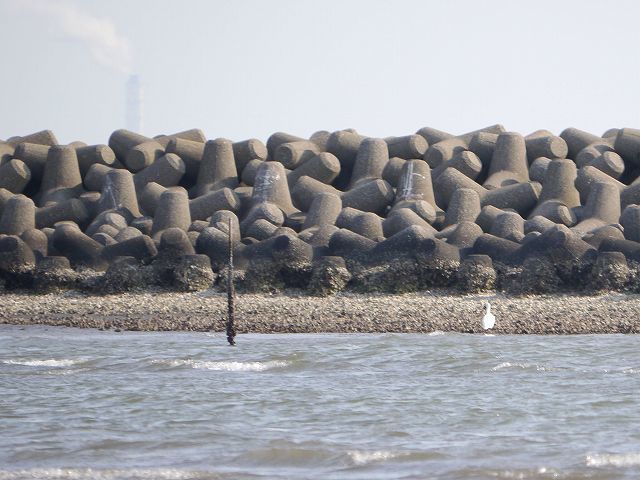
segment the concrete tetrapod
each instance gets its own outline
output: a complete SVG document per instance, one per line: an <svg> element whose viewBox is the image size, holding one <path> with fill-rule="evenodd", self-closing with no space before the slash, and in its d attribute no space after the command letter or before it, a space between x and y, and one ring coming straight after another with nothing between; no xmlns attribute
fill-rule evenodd
<svg viewBox="0 0 640 480"><path fill-rule="evenodd" d="M22 161L28 167L31 174L31 179L33 183L39 186L42 180L50 148L49 146L26 143L20 143L15 149L13 156L14 159Z"/></svg>
<svg viewBox="0 0 640 480"><path fill-rule="evenodd" d="M636 205L629 205L623 210L620 221L624 229L624 238L638 242L640 242L640 206Z"/></svg>
<svg viewBox="0 0 640 480"><path fill-rule="evenodd" d="M32 250L35 256L36 260L38 260L48 255L48 238L46 234L40 230L33 228L32 229L26 230L19 236Z"/></svg>
<svg viewBox="0 0 640 480"><path fill-rule="evenodd" d="M606 151L586 163L582 166L591 166L600 170L618 181L625 171L625 164L621 157L616 152L610 151Z"/></svg>
<svg viewBox="0 0 640 480"><path fill-rule="evenodd" d="M219 138L217 139L208 141L205 145L203 154L198 173L194 196L199 196L213 190L217 190L224 187L231 188L235 188L238 184L238 175L234 158L232 142L226 139Z"/></svg>
<svg viewBox="0 0 640 480"><path fill-rule="evenodd" d="M525 140L520 134L512 132L499 134L496 144L489 169L487 180L482 184L486 188L493 189L498 188L512 184L526 182L529 180L527 154Z"/></svg>
<svg viewBox="0 0 640 480"><path fill-rule="evenodd" d="M149 236L140 233L140 235L132 237L104 247L102 255L106 261L111 262L118 257L126 256L135 258L140 262L146 263L152 260L158 253L155 243Z"/></svg>
<svg viewBox="0 0 640 480"><path fill-rule="evenodd" d="M568 158L575 159L579 152L586 147L593 144L603 142L602 138L584 131L574 128L568 128L561 132L560 137L566 142L568 150Z"/></svg>
<svg viewBox="0 0 640 480"><path fill-rule="evenodd" d="M236 212L240 209L241 205L239 198L231 189L223 188L222 189L211 191L206 194L189 201L189 208L192 220L204 220L210 217L216 212L222 210L228 210Z"/></svg>
<svg viewBox="0 0 640 480"><path fill-rule="evenodd" d="M74 268L88 268L99 271L106 269L107 263L101 255L103 249L102 245L83 233L76 226L68 224L58 224L53 234L53 245L56 251L67 257Z"/></svg>
<svg viewBox="0 0 640 480"><path fill-rule="evenodd" d="M119 160L126 165L129 170L135 173L152 164L154 161L165 153L162 145L157 141L127 130L121 129L113 132L109 139L108 145L112 149Z"/></svg>
<svg viewBox="0 0 640 480"><path fill-rule="evenodd" d="M518 183L491 190L487 190L457 170L452 168L447 168L434 184L435 196L437 204L443 208L447 207L452 196L457 189L464 188L468 188L476 191L480 197L482 206L491 205L501 208L511 208L523 215L528 213L537 203L541 189L540 185L536 183Z"/></svg>
<svg viewBox="0 0 640 480"><path fill-rule="evenodd" d="M467 150L463 150L455 154L452 159L444 163L433 169L432 176L435 180L449 167L457 169L473 180L476 180L480 174L483 168L483 164L475 153Z"/></svg>
<svg viewBox="0 0 640 480"><path fill-rule="evenodd" d="M362 142L366 137L360 135L353 131L346 130L342 130L331 133L326 144L327 151L333 154L340 160L341 168L340 175L334 180L334 185L339 188L346 188L350 182L352 173L356 159L357 153Z"/></svg>
<svg viewBox="0 0 640 480"><path fill-rule="evenodd" d="M363 140L359 147L348 188L352 188L362 183L381 178L385 166L389 160L389 154L387 144L383 139L368 138Z"/></svg>
<svg viewBox="0 0 640 480"><path fill-rule="evenodd" d="M239 173L241 173L250 160L256 159L264 161L268 158L268 151L266 145L261 141L257 139L250 139L238 142L234 142L232 147L236 164L236 168Z"/></svg>
<svg viewBox="0 0 640 480"><path fill-rule="evenodd" d="M302 176L307 176L327 184L331 184L340 173L340 162L334 155L328 152L323 152L308 160L293 170L287 173L287 180L290 187L294 185ZM252 163L256 169L261 165L258 163Z"/></svg>
<svg viewBox="0 0 640 480"><path fill-rule="evenodd" d="M186 190L179 188L164 191L161 196L154 216L152 235L153 239L160 239L163 231L172 228L177 228L186 232L191 224L190 204Z"/></svg>
<svg viewBox="0 0 640 480"><path fill-rule="evenodd" d="M185 169L184 180L190 185L197 181L197 177L204 151L205 143L187 140L178 138L170 140L166 147L166 153L178 155L185 164Z"/></svg>
<svg viewBox="0 0 640 480"><path fill-rule="evenodd" d="M259 219L264 219L279 227L283 225L285 217L281 209L275 204L267 202L264 202L253 206L246 216L240 223L241 231L244 233L249 226Z"/></svg>
<svg viewBox="0 0 640 480"><path fill-rule="evenodd" d="M420 135L415 134L406 136L385 138L385 142L387 143L389 157L398 157L406 160L423 158L429 145L425 138Z"/></svg>
<svg viewBox="0 0 640 480"><path fill-rule="evenodd" d="M306 139L284 132L274 132L267 140L266 146L268 153L268 158L273 160L276 149L281 145L286 143L299 141L303 141Z"/></svg>
<svg viewBox="0 0 640 480"><path fill-rule="evenodd" d="M178 139L182 139L202 143L206 142L206 138L201 129L193 128L176 133L168 135L158 135L153 138L165 148L171 140Z"/></svg>
<svg viewBox="0 0 640 480"><path fill-rule="evenodd" d="M280 163L274 162L264 162L258 169L253 190L251 202L253 206L264 202L275 203L287 216L298 211L293 205L287 181L284 167Z"/></svg>
<svg viewBox="0 0 640 480"><path fill-rule="evenodd" d="M138 204L133 176L129 171L121 169L113 169L106 174L104 183L98 208L101 212L114 209L127 211L132 217L137 217L141 216Z"/></svg>
<svg viewBox="0 0 640 480"><path fill-rule="evenodd" d="M227 234L229 233L229 225L231 225L232 235L234 239L241 239L240 223L238 218L233 211L226 210L221 210L214 213L211 218L210 222L208 226L214 227Z"/></svg>
<svg viewBox="0 0 640 480"><path fill-rule="evenodd" d="M345 260L354 258L356 259L365 257L369 251L373 249L376 244L374 241L347 229L339 229L332 234L329 241L329 255L334 256L339 256L345 258Z"/></svg>
<svg viewBox="0 0 640 480"><path fill-rule="evenodd" d="M450 226L465 221L470 222L474 222L480 213L481 209L480 202L480 198L476 191L466 188L462 188L455 191L448 206L445 217L445 226Z"/></svg>
<svg viewBox="0 0 640 480"><path fill-rule="evenodd" d="M394 187L398 187L403 166L408 161L397 157L391 157L389 161L385 166L382 173L382 179L388 182Z"/></svg>
<svg viewBox="0 0 640 480"><path fill-rule="evenodd" d="M604 153L610 151L614 151L614 147L607 141L600 141L600 142L592 144L584 148L578 152L574 159L578 167L581 168L586 165L587 165L600 156Z"/></svg>
<svg viewBox="0 0 640 480"><path fill-rule="evenodd" d="M409 160L403 164L399 180L395 198L396 203L408 200L422 200L426 201L436 208L436 203L432 184L431 169L424 161L416 160Z"/></svg>
<svg viewBox="0 0 640 480"><path fill-rule="evenodd" d="M5 204L0 219L0 234L19 235L28 230L35 228L35 213L36 209L32 200L24 195L15 195L8 200Z"/></svg>
<svg viewBox="0 0 640 480"><path fill-rule="evenodd" d="M49 146L53 146L59 144L57 139L54 134L51 130L44 130L29 134L25 136L21 136L9 138L6 142L16 147L21 144L28 143Z"/></svg>
<svg viewBox="0 0 640 480"><path fill-rule="evenodd" d="M460 250L460 256L463 257L472 252L476 241L483 233L482 229L475 223L466 221L463 221L453 226L446 237L447 243L456 247ZM443 238L436 235L435 238Z"/></svg>
<svg viewBox="0 0 640 480"><path fill-rule="evenodd" d="M472 137L469 143L468 150L474 153L482 163L482 172L481 177L485 177L488 171L495 148L498 136L498 134L483 132L479 132Z"/></svg>
<svg viewBox="0 0 640 480"><path fill-rule="evenodd" d="M57 222L70 221L76 224L84 226L93 215L90 215L82 201L78 199L73 199L62 202L46 207L37 208L35 214L36 227L40 229L48 227L54 227Z"/></svg>
<svg viewBox="0 0 640 480"><path fill-rule="evenodd" d="M85 146L75 149L81 176L84 177L92 165L97 164L109 166L114 166L116 159L115 154L111 148L106 145L91 145L89 146Z"/></svg>
<svg viewBox="0 0 640 480"><path fill-rule="evenodd" d="M184 175L186 170L185 164L177 154L168 153L156 160L153 164L138 172L133 177L136 190L140 190L148 183L154 182L165 187L177 186Z"/></svg>
<svg viewBox="0 0 640 480"><path fill-rule="evenodd" d="M319 193L314 196L303 226L303 229L328 225L334 225L342 209L342 202L339 196L332 193Z"/></svg>
<svg viewBox="0 0 640 480"><path fill-rule="evenodd" d="M539 157L532 162L529 167L529 176L530 180L539 183L543 183L548 167L552 160L548 158L544 157Z"/></svg>
<svg viewBox="0 0 640 480"><path fill-rule="evenodd" d="M625 201L625 191L629 190L631 193L634 189L634 184L628 187L624 184L615 179L596 168L592 166L586 166L579 169L575 183L575 187L579 191L580 197L580 201L584 204L587 200L593 185L597 183L607 183L615 186L620 191L622 203L626 205ZM632 204L636 202L628 202Z"/></svg>
<svg viewBox="0 0 640 480"><path fill-rule="evenodd" d="M28 282L28 279L21 279L19 275L32 272L35 267L36 263L35 255L31 249L20 237L11 235L0 236L0 274L9 274L11 277L7 280L11 280L5 284L10 287L21 287L23 282Z"/></svg>
<svg viewBox="0 0 640 480"><path fill-rule="evenodd" d="M580 198L579 193L575 187L575 181L577 177L577 170L574 162L570 160L562 160L558 159L550 162L547 169L539 199L538 204L529 217L542 216L547 218L555 223L562 223L568 226L573 226L576 222L576 217L572 210L576 207L580 206Z"/></svg>
<svg viewBox="0 0 640 480"><path fill-rule="evenodd" d="M413 210L409 208L400 208L392 210L382 222L383 231L384 237L389 237L411 226L416 225L430 232L434 235L437 231L422 217Z"/></svg>
<svg viewBox="0 0 640 480"><path fill-rule="evenodd" d="M303 164L320 153L320 149L315 142L304 140L297 141L280 144L276 149L273 156L273 160L279 162L288 169L294 169Z"/></svg>
<svg viewBox="0 0 640 480"><path fill-rule="evenodd" d="M498 216L492 226L490 233L498 237L520 243L525 236L524 229L524 220L521 216L514 212L504 212Z"/></svg>
<svg viewBox="0 0 640 480"><path fill-rule="evenodd" d="M595 248L599 248L602 242L606 239L611 238L615 238L623 240L625 239L624 233L623 233L620 224L614 225L607 225L597 228L586 234L582 236L582 240L583 240Z"/></svg>
<svg viewBox="0 0 640 480"><path fill-rule="evenodd" d="M377 242L384 240L384 236L382 223L382 219L376 214L369 212L361 212L350 218L340 223L340 228L347 228L352 231Z"/></svg>
<svg viewBox="0 0 640 480"><path fill-rule="evenodd" d="M568 147L564 139L555 135L548 131L544 130L539 130L525 137L525 143L528 161L532 162L537 158L541 157L554 158L566 158L568 153Z"/></svg>
<svg viewBox="0 0 640 480"><path fill-rule="evenodd" d="M617 223L621 216L620 193L618 189L613 185L599 182L592 186L589 196L581 214L582 219L578 224L573 227L573 231L584 234L592 231L597 228L610 224Z"/></svg>
<svg viewBox="0 0 640 480"><path fill-rule="evenodd" d="M0 166L0 187L15 193L20 193L25 189L31 178L31 173L27 165L20 160L12 159Z"/></svg>
<svg viewBox="0 0 640 480"><path fill-rule="evenodd" d="M619 130L615 138L615 144L614 142L615 151L627 162L632 165L636 166L640 166L640 130L628 128L624 128Z"/></svg>
<svg viewBox="0 0 640 480"><path fill-rule="evenodd" d="M64 146L52 146L49 151L42 179L41 188L40 206L44 206L49 202L58 202L78 197L82 192L82 178L80 173L76 151L72 147Z"/></svg>

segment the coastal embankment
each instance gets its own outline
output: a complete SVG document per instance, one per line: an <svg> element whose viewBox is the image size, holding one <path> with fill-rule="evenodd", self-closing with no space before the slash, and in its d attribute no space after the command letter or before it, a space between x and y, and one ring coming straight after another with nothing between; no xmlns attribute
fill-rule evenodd
<svg viewBox="0 0 640 480"><path fill-rule="evenodd" d="M239 333L397 332L410 333L426 333L438 331L481 333L482 302L489 301L497 318L496 327L490 332L497 334L579 334L602 333L640 333L640 294L609 294L596 296L574 295L553 295L518 297L495 294L462 295L431 291L405 294L363 294L341 293L329 298L315 297L293 292L278 295L262 294L240 294L237 298L237 329ZM203 331L223 331L226 312L226 294L208 290L196 293L177 293L161 291L110 295L92 295L71 291L60 294L37 295L22 293L3 294L0 324L30 325L35 324L88 328L145 331L168 330Z"/></svg>

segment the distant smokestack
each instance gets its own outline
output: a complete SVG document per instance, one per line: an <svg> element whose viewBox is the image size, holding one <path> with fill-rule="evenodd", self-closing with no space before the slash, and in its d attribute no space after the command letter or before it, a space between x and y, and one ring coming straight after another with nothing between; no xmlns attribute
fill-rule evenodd
<svg viewBox="0 0 640 480"><path fill-rule="evenodd" d="M143 90L138 75L131 75L127 81L126 90L126 128L131 131L138 133L142 133L143 125Z"/></svg>

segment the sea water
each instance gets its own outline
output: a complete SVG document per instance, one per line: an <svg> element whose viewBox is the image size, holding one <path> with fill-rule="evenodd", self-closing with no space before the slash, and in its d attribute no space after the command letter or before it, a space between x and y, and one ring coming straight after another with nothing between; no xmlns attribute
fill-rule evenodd
<svg viewBox="0 0 640 480"><path fill-rule="evenodd" d="M368 479L391 478L415 479L640 478L640 336L495 336L454 334L409 335L405 334L241 335L232 349L221 334L116 332L49 327L0 326L0 480L17 479Z"/></svg>

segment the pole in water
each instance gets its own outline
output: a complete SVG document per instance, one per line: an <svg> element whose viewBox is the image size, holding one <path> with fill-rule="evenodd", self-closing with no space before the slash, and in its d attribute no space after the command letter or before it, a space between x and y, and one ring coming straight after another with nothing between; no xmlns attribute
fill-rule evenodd
<svg viewBox="0 0 640 480"><path fill-rule="evenodd" d="M234 270L233 267L233 256L232 233L232 221L229 217L228 228L228 261L227 284L228 316L227 314L226 332L228 341L230 346L235 346L235 338L236 332L234 327L235 315L235 295L233 279Z"/></svg>

